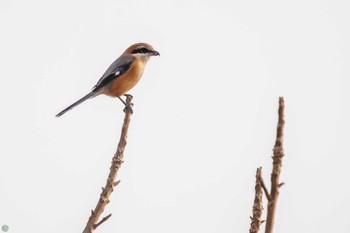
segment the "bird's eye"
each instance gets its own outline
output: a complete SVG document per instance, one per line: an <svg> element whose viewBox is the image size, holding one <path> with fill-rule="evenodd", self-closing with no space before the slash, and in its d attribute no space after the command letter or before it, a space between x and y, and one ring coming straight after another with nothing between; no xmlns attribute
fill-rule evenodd
<svg viewBox="0 0 350 233"><path fill-rule="evenodd" d="M149 50L147 48L143 47L135 49L132 51L132 54L143 53L143 54L148 53L149 53Z"/></svg>

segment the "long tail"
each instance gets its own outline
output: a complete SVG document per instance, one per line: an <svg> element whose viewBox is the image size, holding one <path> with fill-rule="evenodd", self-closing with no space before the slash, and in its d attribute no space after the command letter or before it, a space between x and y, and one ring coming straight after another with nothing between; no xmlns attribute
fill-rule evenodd
<svg viewBox="0 0 350 233"><path fill-rule="evenodd" d="M63 110L56 115L56 117L58 117L62 116L62 115L76 106L80 104L86 100L95 96L96 96L96 93L92 92L90 92L90 93L86 95L74 103Z"/></svg>

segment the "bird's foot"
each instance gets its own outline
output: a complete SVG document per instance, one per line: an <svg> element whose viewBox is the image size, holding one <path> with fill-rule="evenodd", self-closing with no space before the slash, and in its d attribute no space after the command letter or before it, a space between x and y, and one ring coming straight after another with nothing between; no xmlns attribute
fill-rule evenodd
<svg viewBox="0 0 350 233"><path fill-rule="evenodd" d="M127 103L119 96L118 95L119 100L126 106L127 106Z"/></svg>
<svg viewBox="0 0 350 233"><path fill-rule="evenodd" d="M132 114L133 114L133 110L132 106L133 108L133 103L132 103L128 105L125 105L125 107L123 111L126 113L128 111Z"/></svg>
<svg viewBox="0 0 350 233"><path fill-rule="evenodd" d="M129 111L132 115L133 113L133 109L131 108L135 105L132 103L131 102L131 101L133 97L132 95L128 94L124 94L125 97L126 95L126 101L125 101L120 97L118 97L123 103L125 105L124 112Z"/></svg>
<svg viewBox="0 0 350 233"><path fill-rule="evenodd" d="M130 101L134 98L133 97L131 94L124 94L124 95L127 99L128 97L131 98Z"/></svg>

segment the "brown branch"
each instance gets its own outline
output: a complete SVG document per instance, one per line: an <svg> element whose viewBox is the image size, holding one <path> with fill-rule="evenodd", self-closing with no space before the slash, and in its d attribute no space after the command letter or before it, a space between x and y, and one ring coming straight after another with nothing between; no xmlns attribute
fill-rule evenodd
<svg viewBox="0 0 350 233"><path fill-rule="evenodd" d="M279 181L279 177L281 172L282 164L282 159L284 155L283 149L284 131L284 126L285 122L284 115L284 102L283 97L279 98L278 122L277 128L277 132L275 144L273 150L273 167L271 176L271 180L270 199L268 202L267 217L266 224L265 233L272 233L274 224L276 207L278 198L280 185Z"/></svg>
<svg viewBox="0 0 350 233"><path fill-rule="evenodd" d="M271 200L271 198L268 190L266 186L262 177L261 175L260 177L260 182L263 189L266 197L268 199L266 200Z"/></svg>
<svg viewBox="0 0 350 233"><path fill-rule="evenodd" d="M108 220L112 215L113 214L108 214L110 215L105 216L101 221L96 224L93 225L93 229L95 229L104 222Z"/></svg>
<svg viewBox="0 0 350 233"><path fill-rule="evenodd" d="M257 169L256 174L255 196L254 200L253 209L253 215L251 218L251 224L249 232L252 233L258 233L260 229L260 225L262 224L261 217L263 210L262 198L263 194L263 189L261 183L261 177L262 169L261 167Z"/></svg>
<svg viewBox="0 0 350 233"><path fill-rule="evenodd" d="M128 94L126 101L127 106L124 110L125 114L124 121L122 128L122 130L119 141L117 150L112 159L110 170L105 187L103 188L98 202L94 210L91 211L91 214L84 230L83 233L91 233L101 224L107 220L112 215L108 215L99 222L98 223L99 218L103 212L105 207L109 202L109 197L112 192L114 187L120 182L115 180L116 178L120 167L123 162L124 152L125 147L127 143L126 141L130 119L132 112L132 102L131 104L132 96Z"/></svg>

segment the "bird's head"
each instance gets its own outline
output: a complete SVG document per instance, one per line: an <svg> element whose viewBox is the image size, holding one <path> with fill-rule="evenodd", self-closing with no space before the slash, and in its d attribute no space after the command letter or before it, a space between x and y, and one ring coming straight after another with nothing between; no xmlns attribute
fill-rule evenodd
<svg viewBox="0 0 350 233"><path fill-rule="evenodd" d="M154 50L154 48L150 45L146 43L137 43L132 45L123 53L125 53L130 54L136 56L145 61L146 61L152 56L158 56L160 55L158 51Z"/></svg>

